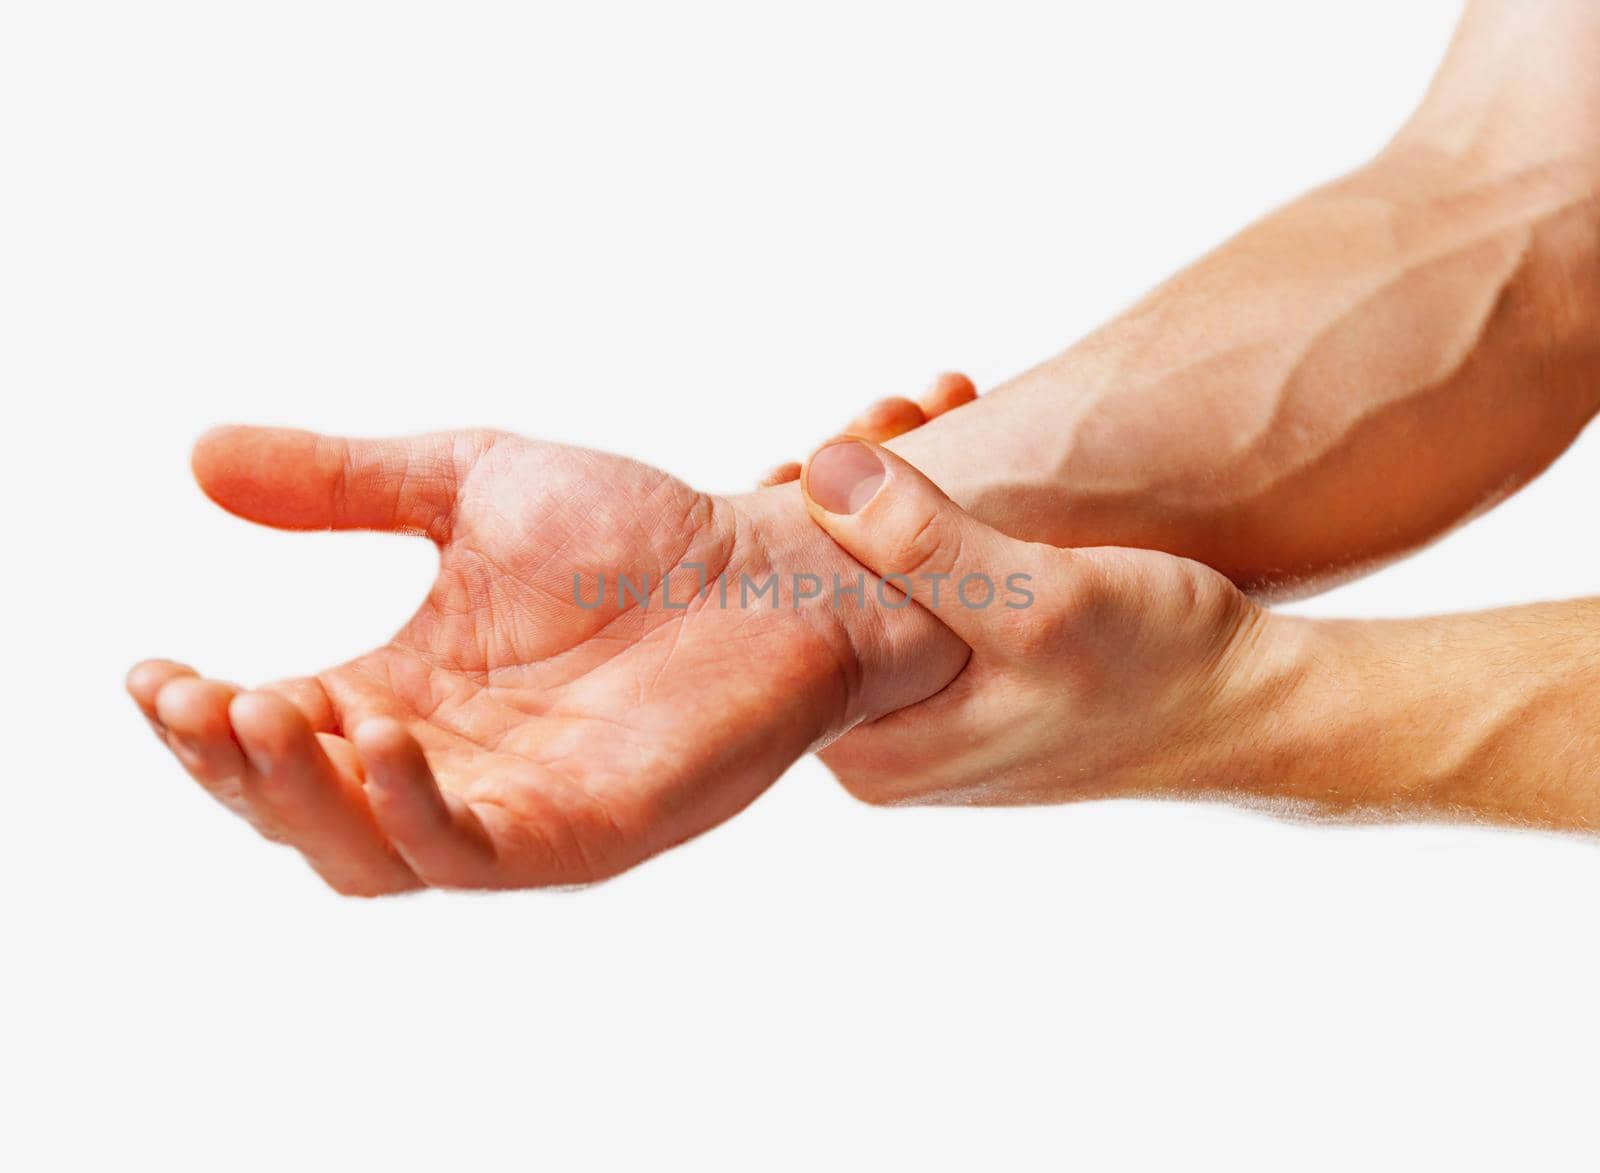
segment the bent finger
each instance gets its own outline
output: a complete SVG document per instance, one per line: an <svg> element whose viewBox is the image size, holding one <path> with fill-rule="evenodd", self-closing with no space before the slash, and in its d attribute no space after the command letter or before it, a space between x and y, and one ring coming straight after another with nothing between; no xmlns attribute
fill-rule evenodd
<svg viewBox="0 0 1600 1173"><path fill-rule="evenodd" d="M496 852L488 832L467 804L439 787L420 744L398 721L386 718L368 719L356 729L353 741L363 763L366 795L379 824L416 873L431 884L453 887L481 887L491 883Z"/></svg>
<svg viewBox="0 0 1600 1173"><path fill-rule="evenodd" d="M233 736L227 709L237 691L232 685L195 676L183 676L170 680L157 697L157 712L168 734L169 747L194 780L235 813L248 816L247 804L243 794L243 778L249 767Z"/></svg>
<svg viewBox="0 0 1600 1173"><path fill-rule="evenodd" d="M349 760L338 770L302 712L285 698L268 692L247 692L235 697L229 707L229 720L235 736L250 765L242 789L249 802L283 830L286 837L329 884L342 893L368 896L417 888L417 877L381 833L365 800L359 777L351 774Z"/></svg>
<svg viewBox="0 0 1600 1173"><path fill-rule="evenodd" d="M149 659L136 664L129 672L125 680L125 688L158 736L164 739L166 731L162 725L156 706L158 696L168 682L183 677L192 677L198 675L194 669L178 662L162 659Z"/></svg>
<svg viewBox="0 0 1600 1173"><path fill-rule="evenodd" d="M765 473L757 482L757 488L763 488L772 487L793 482L799 479L802 467L799 462L790 461L776 466Z"/></svg>
<svg viewBox="0 0 1600 1173"><path fill-rule="evenodd" d="M927 421L919 404L902 397L893 397L878 401L858 416L844 429L845 433L877 443L882 443L917 428Z"/></svg>
<svg viewBox="0 0 1600 1173"><path fill-rule="evenodd" d="M994 642L995 616L1032 603L1026 585L1042 568L1041 546L1015 540L971 517L913 466L883 447L845 438L823 446L809 459L802 483L811 517L845 550L880 577L907 593L972 647L990 647ZM1068 552L1051 550L1053 572L1065 570Z"/></svg>
<svg viewBox="0 0 1600 1173"><path fill-rule="evenodd" d="M921 398L919 404L927 419L931 420L955 408L975 400L978 396L977 390L970 377L958 372L944 372L936 378Z"/></svg>

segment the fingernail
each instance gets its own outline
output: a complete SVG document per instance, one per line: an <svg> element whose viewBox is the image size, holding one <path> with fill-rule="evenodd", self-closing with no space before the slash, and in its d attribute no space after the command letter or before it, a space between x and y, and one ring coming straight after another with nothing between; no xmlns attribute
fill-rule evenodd
<svg viewBox="0 0 1600 1173"><path fill-rule="evenodd" d="M870 446L854 440L846 440L830 444L812 455L806 475L806 489L811 498L826 511L837 514L853 514L865 506L875 495L885 478L886 470L882 460Z"/></svg>

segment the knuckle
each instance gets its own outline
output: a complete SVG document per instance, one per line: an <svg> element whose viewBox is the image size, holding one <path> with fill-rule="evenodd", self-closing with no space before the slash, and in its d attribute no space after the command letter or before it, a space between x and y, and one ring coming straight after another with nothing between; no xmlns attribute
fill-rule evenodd
<svg viewBox="0 0 1600 1173"><path fill-rule="evenodd" d="M315 794L302 772L291 762L273 761L271 769L252 769L242 777L241 792L248 801L266 815L286 824L297 821L309 801L314 800Z"/></svg>
<svg viewBox="0 0 1600 1173"><path fill-rule="evenodd" d="M927 507L909 519L894 547L892 561L897 572L909 575L945 573L955 564L960 556L960 534L945 523L937 510Z"/></svg>
<svg viewBox="0 0 1600 1173"><path fill-rule="evenodd" d="M252 771L242 780L241 791L246 801L263 816L277 822L295 811L300 792L296 779L286 769L268 772L257 769Z"/></svg>
<svg viewBox="0 0 1600 1173"><path fill-rule="evenodd" d="M1000 644L1018 659L1042 658L1057 654L1069 647L1092 617L1096 604L1095 578L1077 558L1057 558L1050 560L1048 573L1031 583L1032 602L1028 606L1005 610L999 634Z"/></svg>

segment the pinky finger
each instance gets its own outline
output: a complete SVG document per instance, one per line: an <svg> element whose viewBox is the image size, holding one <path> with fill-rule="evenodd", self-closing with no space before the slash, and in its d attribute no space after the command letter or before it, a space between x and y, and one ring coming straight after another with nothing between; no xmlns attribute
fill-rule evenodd
<svg viewBox="0 0 1600 1173"><path fill-rule="evenodd" d="M496 852L488 832L468 804L440 790L421 747L401 723L384 717L366 720L354 731L353 742L362 759L366 793L374 815L385 834L418 875L430 884L445 887L492 887Z"/></svg>

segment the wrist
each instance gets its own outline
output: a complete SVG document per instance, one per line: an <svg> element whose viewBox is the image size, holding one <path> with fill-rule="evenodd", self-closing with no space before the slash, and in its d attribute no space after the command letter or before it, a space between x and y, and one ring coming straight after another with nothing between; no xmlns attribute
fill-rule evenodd
<svg viewBox="0 0 1600 1173"><path fill-rule="evenodd" d="M1354 821L1475 821L1563 830L1591 829L1600 823L1600 795L1589 778L1600 736L1574 709L1574 699L1600 692L1600 673L1584 646L1596 608L1587 604L1579 617L1548 621L1539 608L1408 620L1352 621L1270 616L1236 687L1224 752L1209 757L1206 790L1214 797L1243 798L1298 814Z"/></svg>
<svg viewBox="0 0 1600 1173"><path fill-rule="evenodd" d="M1202 762L1198 779L1210 797L1259 804L1294 815L1358 821L1438 816L1451 807L1459 765L1429 719L1445 711L1445 698L1434 696L1412 671L1415 651L1383 646L1398 624L1308 619L1262 611L1247 644L1237 653L1234 671L1221 691L1218 726L1226 731Z"/></svg>
<svg viewBox="0 0 1600 1173"><path fill-rule="evenodd" d="M1371 752L1388 734L1376 695L1363 686L1362 675L1372 656L1363 624L1301 618L1262 612L1263 619L1243 666L1230 719L1236 751L1227 759L1225 771L1214 778L1214 786L1226 794L1245 795L1290 813L1335 818L1368 818L1382 811L1419 805L1419 778L1384 769Z"/></svg>
<svg viewBox="0 0 1600 1173"><path fill-rule="evenodd" d="M858 724L925 700L947 685L965 666L969 649L935 618L919 606L887 607L880 604L872 572L850 557L808 516L799 483L788 483L720 499L732 514L740 548L758 551L760 564L780 574L779 606L794 606L809 622L826 654L797 667L796 687L805 693L805 704L818 706L825 715L818 741L827 742ZM813 576L822 592L801 602L795 598L790 575ZM859 578L863 585L859 598L854 590Z"/></svg>
<svg viewBox="0 0 1600 1173"><path fill-rule="evenodd" d="M1243 601L1244 612L1196 697L1183 705L1194 713L1170 743L1170 752L1147 775L1161 796L1276 805L1298 800L1298 771L1293 765L1322 734L1311 714L1324 633L1316 625Z"/></svg>

